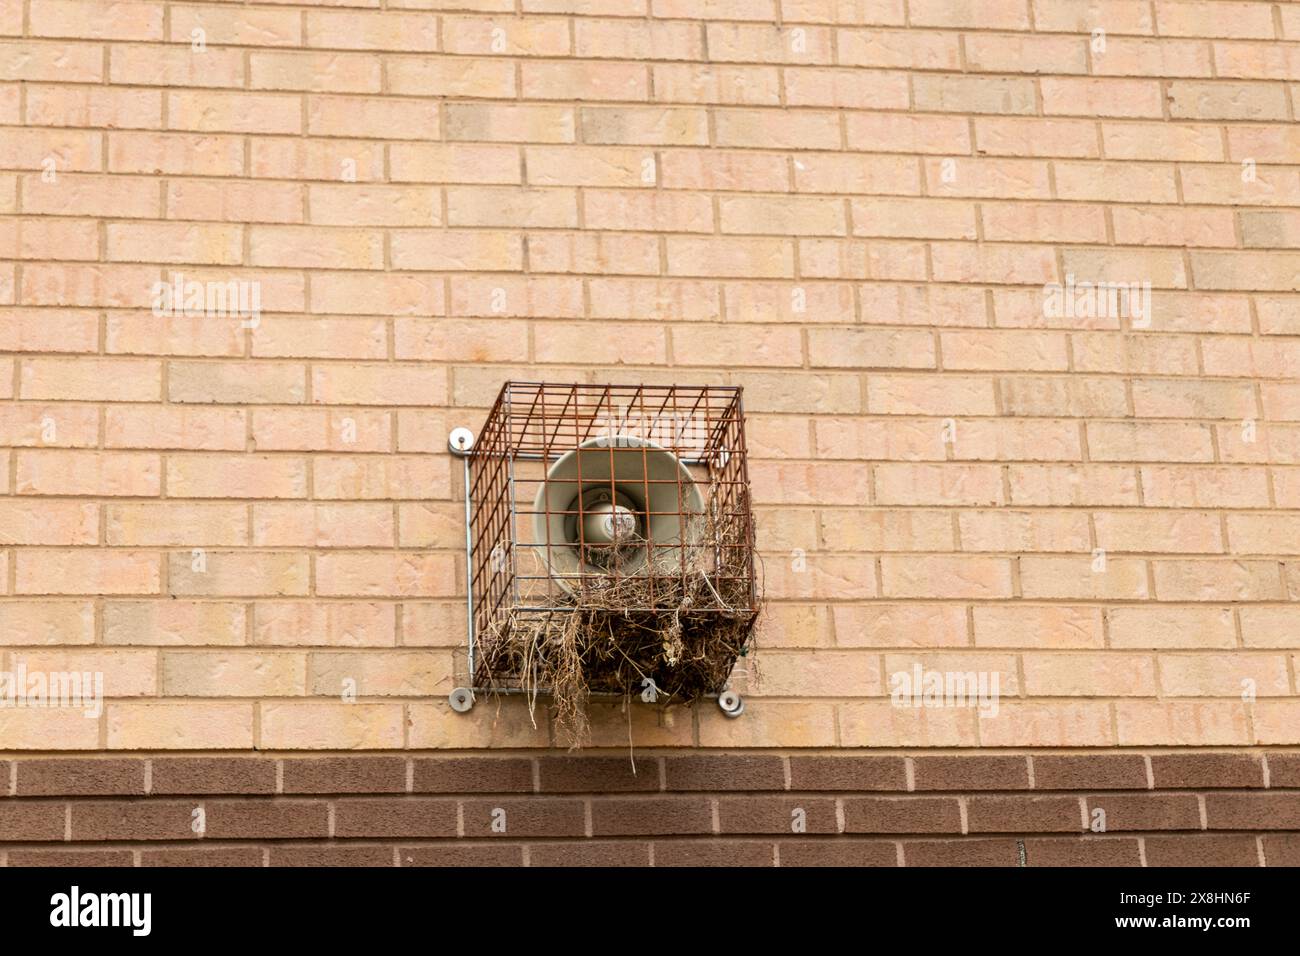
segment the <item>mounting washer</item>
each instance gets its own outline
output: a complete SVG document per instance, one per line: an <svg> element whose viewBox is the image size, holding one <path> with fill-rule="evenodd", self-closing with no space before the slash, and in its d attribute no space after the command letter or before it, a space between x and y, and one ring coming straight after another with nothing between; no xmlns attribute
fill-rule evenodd
<svg viewBox="0 0 1300 956"><path fill-rule="evenodd" d="M451 692L448 698L450 705L455 712L460 713L467 713L474 705L474 695L470 689L462 687L458 687Z"/></svg>
<svg viewBox="0 0 1300 956"><path fill-rule="evenodd" d="M729 718L737 718L743 713L745 704L742 696L734 690L725 690L718 695L717 702L724 715Z"/></svg>
<svg viewBox="0 0 1300 956"><path fill-rule="evenodd" d="M448 441L448 446L451 453L462 457L468 454L473 448L475 441L475 435L469 428L461 426L451 430Z"/></svg>

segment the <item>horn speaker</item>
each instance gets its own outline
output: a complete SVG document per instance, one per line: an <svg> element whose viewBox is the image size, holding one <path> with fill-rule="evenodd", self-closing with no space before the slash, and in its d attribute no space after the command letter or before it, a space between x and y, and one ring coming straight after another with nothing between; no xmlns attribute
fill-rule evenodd
<svg viewBox="0 0 1300 956"><path fill-rule="evenodd" d="M702 495L686 466L673 453L650 441L632 436L603 436L586 441L557 460L548 471L535 499L533 519L534 544L552 577L567 590L573 591L583 575L630 576L645 572L646 564L670 570L681 563L683 543L691 517L704 511Z"/></svg>

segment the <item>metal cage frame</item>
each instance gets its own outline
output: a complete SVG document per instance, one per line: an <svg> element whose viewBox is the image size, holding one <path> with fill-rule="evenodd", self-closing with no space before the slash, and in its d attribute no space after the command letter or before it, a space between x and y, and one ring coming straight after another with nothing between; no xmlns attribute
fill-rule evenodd
<svg viewBox="0 0 1300 956"><path fill-rule="evenodd" d="M572 609L554 603L559 591L586 588L590 579L636 582L653 601L656 584L686 579L688 552L706 557L711 571L702 573L719 606L701 609L748 618L746 641L759 611L760 599L755 568L755 541L744 430L742 386L631 385L510 381L504 382L477 436L463 426L452 431L448 448L462 459L465 491L467 649L469 686L456 688L449 697L455 711L469 711L478 692L520 693L510 685L477 686L479 639L502 614L552 614ZM645 489L628 520L646 533L635 541L645 555L642 566L624 571L602 548L584 543L587 492L608 486L613 501L616 469L633 469L632 487ZM577 530L576 571L559 573L550 558L566 543L551 540L552 519L558 518ZM651 454L667 450L681 463L673 478L652 477ZM572 483L575 496L565 510L551 509L547 487ZM712 694L728 716L739 716L744 700L724 686ZM576 479L551 478L549 469L571 452L577 465ZM656 520L681 532L666 545L656 544L647 529ZM582 459L602 465L608 449L608 476L583 481ZM652 489L665 485L659 504L676 481L676 508L658 507ZM527 540L527 521L541 518L546 525L546 540ZM547 502L543 510L534 509L531 494L535 487ZM531 556L542 565L534 574L520 564ZM701 497L708 519L685 502ZM523 475L530 468L541 477Z"/></svg>

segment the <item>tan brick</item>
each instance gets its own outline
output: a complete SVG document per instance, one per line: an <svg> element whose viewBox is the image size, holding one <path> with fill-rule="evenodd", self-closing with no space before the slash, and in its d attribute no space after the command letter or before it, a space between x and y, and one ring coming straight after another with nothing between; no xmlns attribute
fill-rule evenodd
<svg viewBox="0 0 1300 956"><path fill-rule="evenodd" d="M1140 470L1145 502L1148 506L1163 507L1261 507L1268 505L1268 492L1266 476L1263 470L1226 466L1164 465L1143 465Z"/></svg>
<svg viewBox="0 0 1300 956"><path fill-rule="evenodd" d="M149 552L92 550L82 549L71 551L47 550L21 550L14 555L15 576L14 593L21 594L158 594L160 587L160 564L158 554Z"/></svg>
<svg viewBox="0 0 1300 956"><path fill-rule="evenodd" d="M295 11L288 9L235 8L231 9L175 5L170 10L170 39L174 42L193 42L195 29L202 29L206 43L236 46L297 46L302 40L302 19Z"/></svg>
<svg viewBox="0 0 1300 956"><path fill-rule="evenodd" d="M836 645L846 647L944 647L965 646L968 642L965 610L959 604L904 604L836 605L832 608Z"/></svg>
<svg viewBox="0 0 1300 956"><path fill-rule="evenodd" d="M170 401L196 403L299 403L305 400L305 370L303 366L289 363L173 362L169 366L168 395Z"/></svg>
<svg viewBox="0 0 1300 956"><path fill-rule="evenodd" d="M1011 596L1012 587L1010 562L1004 558L985 557L907 556L885 555L880 558L884 595L888 597L918 597L1005 598Z"/></svg>
<svg viewBox="0 0 1300 956"><path fill-rule="evenodd" d="M157 678L157 655L153 650L101 649L77 648L73 650L56 649L11 651L9 657L12 667L24 666L29 673L40 672L88 673L96 675L97 682L102 674L102 693L105 698L153 697L159 694Z"/></svg>
<svg viewBox="0 0 1300 956"><path fill-rule="evenodd" d="M168 555L168 592L173 595L233 596L256 595L303 595L309 590L310 560L306 554L264 552L205 551L200 553L172 553Z"/></svg>
<svg viewBox="0 0 1300 956"><path fill-rule="evenodd" d="M179 697L278 697L302 695L305 691L307 666L306 655L293 653L268 653L242 649L223 651L168 650L161 653L161 672L162 690L165 695Z"/></svg>
<svg viewBox="0 0 1300 956"><path fill-rule="evenodd" d="M1183 746L1193 743L1199 746L1250 744L1244 704L1222 702L1119 701L1115 703L1117 728L1117 743L1122 746L1172 745Z"/></svg>
<svg viewBox="0 0 1300 956"><path fill-rule="evenodd" d="M240 546L248 544L246 507L242 504L174 502L161 502L111 504L106 507L106 543L110 545L168 547L225 546Z"/></svg>
<svg viewBox="0 0 1300 956"><path fill-rule="evenodd" d="M379 603L325 602L315 599L301 602L258 601L254 607L252 642L259 645L316 646L393 646L395 642L395 605Z"/></svg>
<svg viewBox="0 0 1300 956"><path fill-rule="evenodd" d="M859 552L890 551L946 551L952 549L953 539L951 519L942 511L894 511L864 512L825 508L820 515L820 532L824 546L830 549Z"/></svg>
<svg viewBox="0 0 1300 956"><path fill-rule="evenodd" d="M1005 35L974 33L966 37L966 55L968 65L975 71L999 73L1087 73L1087 44L1080 38L1053 36ZM980 23L972 25L983 27L990 24Z"/></svg>
<svg viewBox="0 0 1300 956"><path fill-rule="evenodd" d="M436 467L430 459L416 456L387 456L382 458L363 456L317 457L313 463L315 497L330 499L397 499L448 498L450 491L450 473L446 466Z"/></svg>
<svg viewBox="0 0 1300 956"><path fill-rule="evenodd" d="M1102 123L1101 128L1102 141L1108 158L1119 160L1168 160L1210 162L1224 159L1222 138L1217 126L1164 123Z"/></svg>
<svg viewBox="0 0 1300 956"><path fill-rule="evenodd" d="M450 314L461 316L551 316L557 319L575 319L582 315L582 283L574 278L497 276L488 278L462 277L452 277ZM438 405L442 402L432 401L425 405Z"/></svg>
<svg viewBox="0 0 1300 956"><path fill-rule="evenodd" d="M163 40L163 9L161 4L153 3L112 1L89 9L73 0L34 0L29 4L30 34L34 36L91 38L96 39L114 39Z"/></svg>
<svg viewBox="0 0 1300 956"><path fill-rule="evenodd" d="M89 448L98 445L98 411L93 405L45 404L29 403L0 405L0 442L9 447L70 447Z"/></svg>
<svg viewBox="0 0 1300 956"><path fill-rule="evenodd" d="M105 644L114 645L232 645L244 643L245 625L245 609L243 605L207 602L199 603L173 600L141 602L110 601L105 603L103 611L103 631Z"/></svg>
<svg viewBox="0 0 1300 956"><path fill-rule="evenodd" d="M89 602L65 601L13 601L0 603L0 644L32 646L41 645L79 645L92 643L95 638L95 615L94 604Z"/></svg>
<svg viewBox="0 0 1300 956"><path fill-rule="evenodd" d="M25 399L48 400L123 401L158 401L161 389L161 365L155 361L123 359L82 359L41 358L24 360L21 364L20 396Z"/></svg>
<svg viewBox="0 0 1300 956"><path fill-rule="evenodd" d="M347 692L366 697L427 697L442 693L449 693L453 682L451 655L432 653L428 651L401 651L385 650L378 653L353 651L337 652L317 652L310 655L308 674L309 693L319 696L336 696Z"/></svg>
<svg viewBox="0 0 1300 956"><path fill-rule="evenodd" d="M38 126L61 126L126 129L159 129L162 124L162 93L158 91L89 87L46 86L33 84L27 88L26 115L27 123ZM157 52L157 47L147 48ZM18 122L15 114L14 125Z"/></svg>
<svg viewBox="0 0 1300 956"><path fill-rule="evenodd" d="M253 510L253 543L260 547L308 547L319 548L342 547L388 547L394 544L394 520L391 505L364 503L324 503L258 503Z"/></svg>
<svg viewBox="0 0 1300 956"><path fill-rule="evenodd" d="M1117 599L1142 600L1148 597L1146 562L1134 559L1107 557L1103 567L1091 554L1065 557L1025 555L1019 561L1021 591L1027 599L1055 599L1078 600Z"/></svg>
<svg viewBox="0 0 1300 956"><path fill-rule="evenodd" d="M506 106L477 104L449 104L445 109L447 137L451 140L501 142L573 142L575 138L575 117L572 108L556 106Z"/></svg>
<svg viewBox="0 0 1300 956"><path fill-rule="evenodd" d="M1248 647L1268 647L1287 648L1300 647L1300 627L1298 627L1297 610L1294 606L1262 607L1241 607L1240 614L1243 643Z"/></svg>
<svg viewBox="0 0 1300 956"><path fill-rule="evenodd" d="M1036 652L1023 654L1025 693L1031 696L1078 696L1149 697L1156 695L1156 679L1155 664L1152 657L1108 652L1082 653Z"/></svg>
<svg viewBox="0 0 1300 956"><path fill-rule="evenodd" d="M514 97L515 70L511 61L462 57L449 58L423 56L419 57L388 57L385 64L390 92L406 95L425 95L496 98Z"/></svg>
<svg viewBox="0 0 1300 956"><path fill-rule="evenodd" d="M928 74L918 74L913 77L913 93L915 108L928 111L991 114L1033 114L1036 110L1034 81L1021 77L986 77Z"/></svg>
<svg viewBox="0 0 1300 956"><path fill-rule="evenodd" d="M1160 654L1160 684L1165 695L1176 697L1206 697L1289 696L1290 690L1286 655L1234 654L1167 654Z"/></svg>
<svg viewBox="0 0 1300 956"><path fill-rule="evenodd" d="M388 272L378 276L354 273L328 273L313 276L311 291L311 312L316 313L404 315L440 315L445 309L442 278L418 274Z"/></svg>
<svg viewBox="0 0 1300 956"><path fill-rule="evenodd" d="M166 464L166 480L169 496L212 498L292 498L307 497L307 461L301 458L278 456L192 454L168 456Z"/></svg>
<svg viewBox="0 0 1300 956"><path fill-rule="evenodd" d="M649 69L640 63L630 62L610 63L592 62L526 61L520 64L520 84L523 98L550 100L588 100L645 101L649 99ZM679 98L669 94L674 85L666 78L662 83L656 78L656 91L658 100L673 100Z"/></svg>
<svg viewBox="0 0 1300 956"><path fill-rule="evenodd" d="M261 451L283 451L324 450L348 452L385 452L391 450L392 417L389 413L358 410L312 409L259 409L252 416L252 437L254 446Z"/></svg>
<svg viewBox="0 0 1300 956"><path fill-rule="evenodd" d="M1029 512L984 511L962 513L957 517L962 550L972 551L1023 552L1090 552L1090 540L1086 516L1072 512Z"/></svg>
<svg viewBox="0 0 1300 956"><path fill-rule="evenodd" d="M276 133L302 133L302 116L299 97L270 93L173 91L166 94L166 107L169 125L172 129L205 132ZM258 83L259 71L254 66L254 83Z"/></svg>
<svg viewBox="0 0 1300 956"><path fill-rule="evenodd" d="M1011 117L975 117L974 121L974 139L980 153L998 156L1029 157L1048 156L1094 158L1099 155L1095 125L1083 120L1049 119ZM966 152L955 143L952 152L960 154ZM944 151L931 149L926 152Z"/></svg>
<svg viewBox="0 0 1300 956"><path fill-rule="evenodd" d="M268 137L256 137L250 143L249 175L261 178L292 179L314 179L338 182L354 179L358 182L380 180L383 175L383 149L376 144L350 140L330 140Z"/></svg>
<svg viewBox="0 0 1300 956"><path fill-rule="evenodd" d="M1219 517L1213 513L1184 511L1176 512L1151 511L1147 512L1111 512L1094 514L1098 548L1108 551L1138 553L1162 552L1175 553L1216 553L1224 550L1220 532Z"/></svg>
<svg viewBox="0 0 1300 956"><path fill-rule="evenodd" d="M381 87L381 67L376 57L359 54L293 52L253 52L249 54L249 84L252 89L267 90L305 90L315 92L379 92ZM263 132L289 132L290 130L277 124L276 128L259 130ZM271 101L263 101L264 106Z"/></svg>
<svg viewBox="0 0 1300 956"><path fill-rule="evenodd" d="M109 135L108 167L111 172L152 174L165 173L184 175L218 175L237 176L245 174L243 142L242 137L143 132L116 132Z"/></svg>
<svg viewBox="0 0 1300 956"><path fill-rule="evenodd" d="M325 702L305 702L269 702L260 704L261 746L277 749L395 749L404 746L403 710L401 704Z"/></svg>
<svg viewBox="0 0 1300 956"><path fill-rule="evenodd" d="M957 34L941 32L893 30L859 30L845 29L836 31L838 63L851 66L886 67L920 70L960 69L960 52Z"/></svg>
<svg viewBox="0 0 1300 956"><path fill-rule="evenodd" d="M1269 4L1254 2L1235 2L1226 4L1206 2L1169 2L1165 0L1156 0L1154 7L1161 34L1170 36L1253 37L1273 38L1274 34L1272 13Z"/></svg>
<svg viewBox="0 0 1300 956"><path fill-rule="evenodd" d="M38 495L68 495L145 497L158 495L160 491L160 459L156 454L81 450L34 450L20 452L17 456L15 490L17 494Z"/></svg>
<svg viewBox="0 0 1300 956"><path fill-rule="evenodd" d="M1101 701L1081 701L1059 702L1002 702L996 717L979 721L980 746L1097 747L1111 745L1113 740L1108 704Z"/></svg>
<svg viewBox="0 0 1300 956"><path fill-rule="evenodd" d="M105 409L105 446L119 448L221 450L242 450L245 445L245 412L241 409L131 405L121 405Z"/></svg>
<svg viewBox="0 0 1300 956"><path fill-rule="evenodd" d="M1072 605L1031 605L1003 606L978 606L973 609L974 637L976 646L1058 649L1077 648L1101 648L1104 644L1102 614L1098 608Z"/></svg>
<svg viewBox="0 0 1300 956"><path fill-rule="evenodd" d="M92 44L16 40L6 42L0 49L0 80L13 80L69 82L102 82L104 61L101 46Z"/></svg>
<svg viewBox="0 0 1300 956"><path fill-rule="evenodd" d="M1158 560L1153 562L1153 569L1156 594L1164 601L1254 601L1283 599L1285 593L1281 580L1280 570L1276 562L1256 560L1215 561L1211 560L1189 561Z"/></svg>
<svg viewBox="0 0 1300 956"><path fill-rule="evenodd" d="M1138 501L1138 478L1135 468L1105 464L1014 464L1007 469L1012 505L1136 505Z"/></svg>
<svg viewBox="0 0 1300 956"><path fill-rule="evenodd" d="M308 46L342 49L431 52L438 49L438 18L424 13L407 13L388 11L383 13L322 10L307 12L305 19L306 41Z"/></svg>
<svg viewBox="0 0 1300 956"><path fill-rule="evenodd" d="M337 553L321 555L316 562L316 585L318 593L326 595L351 596L389 595L394 596L427 596L450 595L455 593L455 562L452 555L430 554Z"/></svg>
<svg viewBox="0 0 1300 956"><path fill-rule="evenodd" d="M73 545L98 543L99 505L74 501L56 501L42 502L7 499L0 502L0 544L39 545Z"/></svg>
<svg viewBox="0 0 1300 956"><path fill-rule="evenodd" d="M254 704L246 702L204 702L142 701L138 702L110 702L107 707L107 739L109 747L115 749L165 749L188 750L250 748L254 745Z"/></svg>
<svg viewBox="0 0 1300 956"><path fill-rule="evenodd" d="M1148 606L1150 607L1115 607L1107 611L1112 646L1131 648L1192 647L1196 648L1235 647L1236 643L1232 612L1229 608Z"/></svg>
<svg viewBox="0 0 1300 956"><path fill-rule="evenodd" d="M168 87L243 87L245 78L243 53L235 49L206 49L200 52L190 47L165 47L138 45L116 45L111 50L109 76L110 82L123 84Z"/></svg>
<svg viewBox="0 0 1300 956"><path fill-rule="evenodd" d="M625 60L699 60L703 54L703 35L698 25L684 22L634 22L623 20L606 20L579 18L574 22L575 40L574 51L579 58L609 58Z"/></svg>

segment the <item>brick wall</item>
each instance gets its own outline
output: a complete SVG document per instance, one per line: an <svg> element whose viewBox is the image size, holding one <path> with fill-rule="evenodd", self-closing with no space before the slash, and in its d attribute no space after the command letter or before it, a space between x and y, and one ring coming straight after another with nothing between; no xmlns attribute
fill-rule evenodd
<svg viewBox="0 0 1300 956"><path fill-rule="evenodd" d="M392 755L267 758L236 756L19 760L8 768L12 796L0 803L0 854L5 865L226 866L354 865L367 866L682 866L1300 866L1300 752L1261 755L1221 752L964 756L668 755L641 754L634 773L627 757L408 757Z"/></svg>
<svg viewBox="0 0 1300 956"><path fill-rule="evenodd" d="M0 752L423 750L549 747L549 721L513 699L453 715L445 695L465 678L460 475L444 446L450 426L478 425L503 379L743 384L769 607L756 656L739 676L747 713L596 708L593 746L740 748L1266 748L1300 743L1300 2L1132 0L333 0L328 3L0 1L0 669L101 671L108 703L95 719L67 709L0 708ZM999 675L1000 712L891 706L890 674L921 668ZM261 316L157 314L157 282L256 287ZM1150 310L1116 316L1051 306L1048 283L1150 283Z"/></svg>

